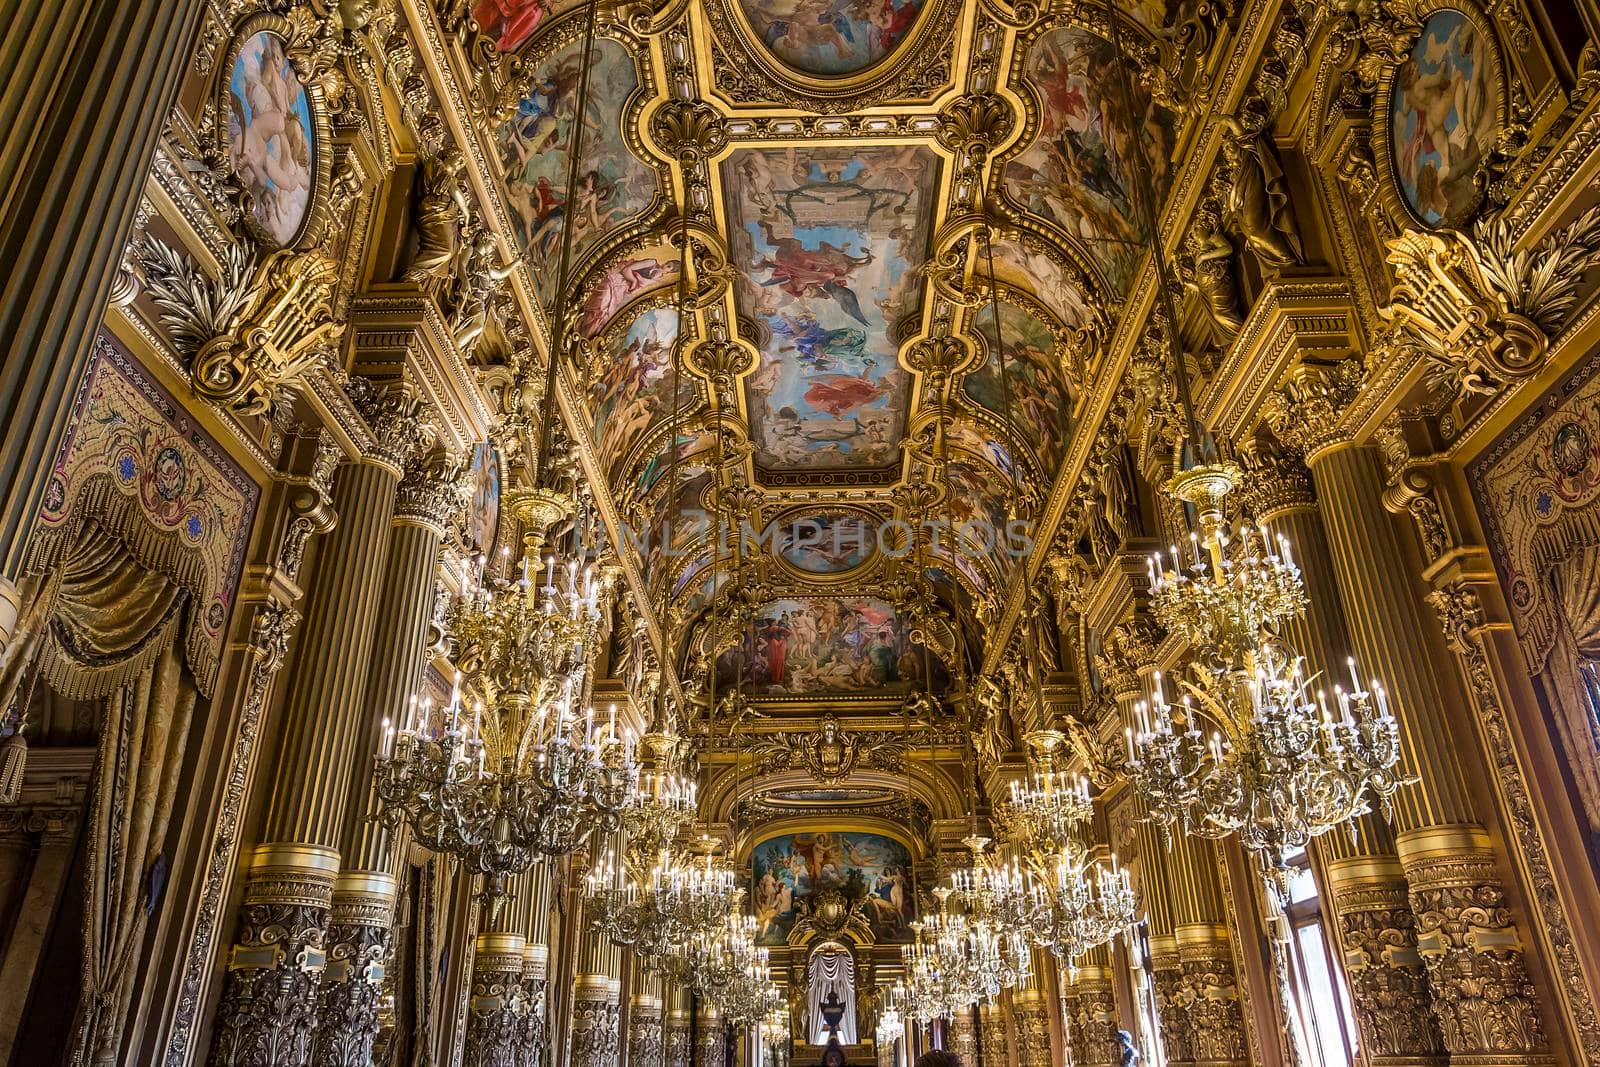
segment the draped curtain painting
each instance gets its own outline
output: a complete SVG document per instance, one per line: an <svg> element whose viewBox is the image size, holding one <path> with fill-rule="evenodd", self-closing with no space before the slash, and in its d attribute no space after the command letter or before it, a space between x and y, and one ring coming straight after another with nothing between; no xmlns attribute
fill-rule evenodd
<svg viewBox="0 0 1600 1067"><path fill-rule="evenodd" d="M99 734L87 821L82 993L70 1049L71 1064L117 1063L148 926L163 898L177 794L192 725L215 683L260 490L109 335L97 342L30 541L24 615L0 665L0 709L13 709L7 724L19 733L30 687L42 683L69 700L98 703Z"/></svg>
<svg viewBox="0 0 1600 1067"><path fill-rule="evenodd" d="M1541 693L1591 834L1600 835L1600 736L1590 672L1600 660L1600 358L1592 358L1576 369L1568 382L1504 435L1469 469L1470 480L1531 679Z"/></svg>

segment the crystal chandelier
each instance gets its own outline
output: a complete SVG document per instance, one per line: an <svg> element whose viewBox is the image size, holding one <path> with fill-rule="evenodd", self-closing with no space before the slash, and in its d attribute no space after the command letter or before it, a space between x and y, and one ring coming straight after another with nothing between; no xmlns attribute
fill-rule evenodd
<svg viewBox="0 0 1600 1067"><path fill-rule="evenodd" d="M631 946L647 968L675 973L685 972L685 946L718 931L738 897L735 871L715 857L704 837L698 858L686 858L663 845L655 854L653 867L645 870L646 856L630 848L622 871L606 857L589 874L586 905L592 925L616 945Z"/></svg>
<svg viewBox="0 0 1600 1067"><path fill-rule="evenodd" d="M1173 547L1169 567L1156 557L1151 562L1153 608L1161 624L1197 650L1181 683L1181 706L1170 705L1158 674L1151 702L1139 704L1137 728L1128 726L1128 774L1157 824L1212 839L1236 833L1274 889L1286 893L1289 870L1283 857L1318 836L1367 812L1375 799L1387 815L1392 795L1402 785L1398 728L1380 683L1363 684L1353 660L1347 660L1352 688L1334 685L1331 705L1324 690L1313 691L1304 663L1275 635L1284 622L1304 612L1308 599L1287 543L1259 528L1230 541L1223 502L1240 477L1237 467L1219 462L1181 473L1168 490L1197 509L1199 524L1185 561Z"/></svg>
<svg viewBox="0 0 1600 1067"><path fill-rule="evenodd" d="M484 697L466 720L459 672L448 706L414 705L398 732L385 721L374 782L389 822L409 822L416 840L427 848L458 857L468 868L486 876L491 896L502 892L505 875L528 868L538 856L570 853L594 831L616 829L639 784L632 738L617 735L614 706L607 723L597 723L594 709L579 710L587 698L589 667L597 641L603 585L588 570L580 577L576 560L560 566L552 557L542 587L530 580L526 560L520 582L471 582L450 611L448 628L459 666L473 674Z"/></svg>
<svg viewBox="0 0 1600 1067"><path fill-rule="evenodd" d="M1054 770L1053 753L1062 740L1059 734L1047 731L1029 737L1030 744L1041 753L1043 766L1033 770L1025 782L1013 782L1009 800L1001 805L998 813L1010 837L1025 859L1025 865L1014 862L1009 878L1010 892L1027 900L1011 906L1023 915L1023 926L1033 943L1069 963L1090 949L1109 942L1136 922L1137 901L1127 872L1119 868L1113 855L1110 868L1093 857L1083 842L1093 810L1089 781Z"/></svg>
<svg viewBox="0 0 1600 1067"><path fill-rule="evenodd" d="M902 963L905 971L903 999L907 1015L922 1022L951 1017L980 1000L1000 995L998 946L990 930L973 924L964 914L947 911L943 906L949 890L941 889L934 892L941 897L941 911L912 924L914 936L912 943L902 946Z"/></svg>
<svg viewBox="0 0 1600 1067"><path fill-rule="evenodd" d="M788 1014L781 1001L770 1008L760 1023L760 1035L764 1050L764 1062L777 1067L781 1067L788 1062L791 1044L791 1039Z"/></svg>

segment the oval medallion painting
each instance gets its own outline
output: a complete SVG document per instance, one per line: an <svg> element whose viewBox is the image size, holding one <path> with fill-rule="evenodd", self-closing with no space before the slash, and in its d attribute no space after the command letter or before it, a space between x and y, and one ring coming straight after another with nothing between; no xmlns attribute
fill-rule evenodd
<svg viewBox="0 0 1600 1067"><path fill-rule="evenodd" d="M857 73L891 53L908 34L925 0L746 0L745 11L754 30L773 53L786 64L803 73L821 76L836 76Z"/></svg>
<svg viewBox="0 0 1600 1067"><path fill-rule="evenodd" d="M769 542L786 562L800 571L812 574L838 574L851 571L862 565L876 553L878 531L868 516L852 511L823 511L814 513L791 514L776 521L768 531Z"/></svg>
<svg viewBox="0 0 1600 1067"><path fill-rule="evenodd" d="M1455 227L1466 221L1476 209L1482 196L1477 182L1487 155L1497 139L1499 104L1504 88L1500 67L1491 43L1474 22L1461 12L1445 8L1430 15L1412 52L1395 72L1390 95L1390 153L1399 189L1408 208L1421 223L1433 227Z"/></svg>
<svg viewBox="0 0 1600 1067"><path fill-rule="evenodd" d="M282 247L294 244L307 220L316 183L316 150L309 95L286 54L283 38L267 29L248 36L237 51L229 82L228 144L234 173L250 197L250 214L259 229Z"/></svg>

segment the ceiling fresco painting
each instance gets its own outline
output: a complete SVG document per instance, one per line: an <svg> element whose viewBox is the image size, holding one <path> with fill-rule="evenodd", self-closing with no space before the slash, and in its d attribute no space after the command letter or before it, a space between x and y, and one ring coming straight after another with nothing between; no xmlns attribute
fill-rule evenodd
<svg viewBox="0 0 1600 1067"><path fill-rule="evenodd" d="M864 69L892 53L914 27L925 0L744 0L743 11L765 46L787 66L807 74L822 76L848 75Z"/></svg>
<svg viewBox="0 0 1600 1067"><path fill-rule="evenodd" d="M997 240L992 247L996 280L1019 286L1030 292L1066 326L1072 328L1084 326L1094 318L1091 299L1080 282L1054 257L1045 251L1018 240ZM985 263L980 265L980 274L988 269Z"/></svg>
<svg viewBox="0 0 1600 1067"><path fill-rule="evenodd" d="M1052 29L1033 42L1024 62L1025 77L1041 98L1040 129L1030 144L1004 167L1005 192L1029 212L1053 223L1073 239L1083 243L1115 292L1126 295L1146 248L1146 236L1138 221L1143 209L1136 201L1134 173L1148 162L1164 185L1173 144L1172 117L1138 89L1131 112L1110 73L1116 69L1115 51L1109 42L1083 29L1068 26ZM1142 155L1136 136L1145 140Z"/></svg>
<svg viewBox="0 0 1600 1067"><path fill-rule="evenodd" d="M808 574L827 575L846 573L857 569L876 555L879 523L869 515L851 509L787 514L768 528L767 539L773 550L793 567Z"/></svg>
<svg viewBox="0 0 1600 1067"><path fill-rule="evenodd" d="M732 259L739 268L739 310L759 321L765 333L760 365L744 384L757 465L766 469L881 468L896 462L908 404L908 377L898 363L898 331L920 312L922 286L917 271L928 252L927 216L937 173L936 157L924 147L910 146L819 152L790 149L740 149L725 163L723 175Z"/></svg>
<svg viewBox="0 0 1600 1067"><path fill-rule="evenodd" d="M630 218L644 211L655 200L657 173L634 155L623 134L622 111L638 87L638 75L633 58L619 42L601 37L595 43L582 156L572 204L566 202L567 152L572 140L582 62L582 42L559 49L537 69L512 118L500 126L497 136L505 178L505 195L518 241L524 250L540 291L548 302L558 281L562 229L570 219L573 226L572 264L580 263L584 253Z"/></svg>
<svg viewBox="0 0 1600 1067"><path fill-rule="evenodd" d="M744 647L724 653L717 665L719 689L742 682L748 694L756 696L791 696L883 690L904 691L924 679L924 651L910 640L907 622L890 604L875 598L818 597L778 599L761 608L744 636ZM930 658L934 675L942 677L942 668Z"/></svg>
<svg viewBox="0 0 1600 1067"><path fill-rule="evenodd" d="M599 371L587 395L595 449L608 469L614 469L637 446L651 428L670 416L672 409L672 377L669 354L677 338L678 318L675 308L656 308L643 312L623 331L618 331L612 343L613 351L598 360ZM694 379L680 373L678 380L678 401L680 417L695 401Z"/></svg>
<svg viewBox="0 0 1600 1067"><path fill-rule="evenodd" d="M471 8L472 19L479 30L490 38L500 52L514 52L528 42L539 28L545 25L551 15L568 10L577 5L578 0L565 0L554 4L547 0L475 0Z"/></svg>
<svg viewBox="0 0 1600 1067"><path fill-rule="evenodd" d="M648 294L677 283L680 266L678 257L668 249L657 248L624 257L607 269L593 285L584 302L578 327L584 337L593 337L603 332L620 312L630 304Z"/></svg>
<svg viewBox="0 0 1600 1067"><path fill-rule="evenodd" d="M969 398L1003 420L1009 412L1013 424L1045 470L1057 469L1070 438L1072 396L1056 353L1056 339L1050 327L1037 316L1008 302L998 304L1004 346L1005 382L1001 380L1001 350L995 342L993 307L986 305L978 315L977 330L984 343L986 363L964 379L964 391Z"/></svg>

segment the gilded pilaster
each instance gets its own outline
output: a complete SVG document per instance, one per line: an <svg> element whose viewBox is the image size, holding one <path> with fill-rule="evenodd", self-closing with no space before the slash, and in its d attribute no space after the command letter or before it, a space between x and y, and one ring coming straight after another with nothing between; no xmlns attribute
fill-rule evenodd
<svg viewBox="0 0 1600 1067"><path fill-rule="evenodd" d="M1536 994L1527 972L1522 946L1486 834L1472 803L1445 706L1459 695L1435 670L1415 578L1407 571L1404 547L1383 504L1384 474L1378 453L1368 448L1334 445L1313 453L1310 460L1351 639L1363 672L1381 679L1391 694L1400 723L1405 769L1421 779L1395 796L1396 845L1417 920L1417 944L1428 971L1435 1012L1451 1063L1541 1063L1550 1061Z"/></svg>
<svg viewBox="0 0 1600 1067"><path fill-rule="evenodd" d="M335 483L334 506L340 520L324 545L309 601L304 633L285 713L284 744L267 818L266 843L258 848L248 878L242 924L219 1017L211 1063L255 1067L306 1064L311 1056L320 982L328 948L327 933L340 859L339 846L357 762L370 758L371 747L361 748L367 729L366 685L381 590L380 582L399 473L399 465L383 461L346 464ZM372 956L382 950L375 919L385 906L370 906L375 882L358 877L346 886L353 922L339 925L337 975L371 974ZM328 1029L330 1054L350 1043L330 1040L344 1022ZM291 923L273 922L273 908L284 910ZM336 996L329 1013L343 1010Z"/></svg>
<svg viewBox="0 0 1600 1067"><path fill-rule="evenodd" d="M1071 979L1067 994L1063 998L1068 1016L1071 1063L1076 1067L1106 1067L1120 1063L1119 1031L1107 947L1099 946L1085 954Z"/></svg>
<svg viewBox="0 0 1600 1067"><path fill-rule="evenodd" d="M1407 899L1407 888L1388 823L1375 812L1314 840L1311 849L1327 882L1323 887L1333 929L1342 948L1346 978L1359 1034L1359 1056L1366 1066L1444 1063L1444 1047L1431 1013L1431 1001ZM1308 471L1296 455L1266 438L1255 438L1239 449L1239 463L1248 476L1242 488L1253 516L1289 539L1310 598L1304 616L1287 619L1281 636L1316 669L1335 670L1351 653L1352 647L1338 593L1338 580Z"/></svg>

